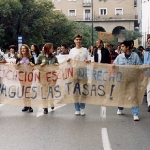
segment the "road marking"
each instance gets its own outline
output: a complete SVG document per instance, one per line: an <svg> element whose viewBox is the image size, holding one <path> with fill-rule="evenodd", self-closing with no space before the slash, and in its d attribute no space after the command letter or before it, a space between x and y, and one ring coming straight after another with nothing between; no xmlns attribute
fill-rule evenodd
<svg viewBox="0 0 150 150"><path fill-rule="evenodd" d="M108 135L107 128L102 128L101 132L102 136L102 141L104 150L112 150L109 140Z"/></svg>
<svg viewBox="0 0 150 150"><path fill-rule="evenodd" d="M0 104L0 108L1 107L5 104Z"/></svg>
<svg viewBox="0 0 150 150"><path fill-rule="evenodd" d="M100 112L100 116L106 118L106 107L105 106L101 106Z"/></svg>
<svg viewBox="0 0 150 150"><path fill-rule="evenodd" d="M36 117L39 117L44 115L43 110L43 108L39 108L37 113ZM67 104L63 105L53 108L55 109L53 110L50 109L52 108L48 108L48 112L51 112L57 109L65 106Z"/></svg>

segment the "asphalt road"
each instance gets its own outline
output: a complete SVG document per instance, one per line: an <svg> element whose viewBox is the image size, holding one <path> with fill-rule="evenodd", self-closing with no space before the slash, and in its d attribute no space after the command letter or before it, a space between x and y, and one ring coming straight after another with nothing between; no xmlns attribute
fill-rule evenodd
<svg viewBox="0 0 150 150"><path fill-rule="evenodd" d="M74 116L74 108L73 104L68 105L58 108L53 112L50 111L47 115L43 115L42 110L43 109L35 108L33 113L25 113L21 111L22 107L13 106L7 105L0 105L0 150L150 150L150 113L147 112L147 105L144 99L142 107L140 105L140 114L139 112L140 121L138 122L133 121L133 118L131 114L131 109L124 109L124 115L120 116L116 115L117 109L116 107L107 107L102 116L101 113L100 106L86 105L86 116Z"/></svg>

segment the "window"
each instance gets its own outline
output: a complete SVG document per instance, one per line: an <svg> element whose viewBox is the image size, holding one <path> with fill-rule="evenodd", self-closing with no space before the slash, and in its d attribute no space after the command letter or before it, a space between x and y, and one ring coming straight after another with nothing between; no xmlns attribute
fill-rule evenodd
<svg viewBox="0 0 150 150"><path fill-rule="evenodd" d="M137 0L134 0L134 7L137 7Z"/></svg>
<svg viewBox="0 0 150 150"><path fill-rule="evenodd" d="M85 9L85 20L91 20L91 14L90 9Z"/></svg>
<svg viewBox="0 0 150 150"><path fill-rule="evenodd" d="M115 15L123 15L123 9L121 8L116 8L115 11Z"/></svg>
<svg viewBox="0 0 150 150"><path fill-rule="evenodd" d="M70 9L69 11L68 9L68 16L76 16L76 10L74 10Z"/></svg>
<svg viewBox="0 0 150 150"><path fill-rule="evenodd" d="M59 2L61 0L53 0L53 2Z"/></svg>
<svg viewBox="0 0 150 150"><path fill-rule="evenodd" d="M100 8L99 11L99 15L107 15L107 9L105 8Z"/></svg>
<svg viewBox="0 0 150 150"><path fill-rule="evenodd" d="M83 3L86 4L86 3L91 4L91 0L83 0Z"/></svg>

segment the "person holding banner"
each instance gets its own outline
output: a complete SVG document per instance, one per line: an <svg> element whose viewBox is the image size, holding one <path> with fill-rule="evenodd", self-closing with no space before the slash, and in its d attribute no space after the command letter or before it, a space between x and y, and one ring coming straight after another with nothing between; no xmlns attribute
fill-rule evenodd
<svg viewBox="0 0 150 150"><path fill-rule="evenodd" d="M73 60L86 61L84 62L88 63L91 61L89 60L88 59L88 52L87 48L82 47L82 36L78 34L79 35L75 35L74 37L74 41L76 46L70 50L69 57L70 58L66 61L68 62L72 59ZM80 115L84 116L85 114L84 110L85 108L85 103L81 103L77 102L79 103L74 103L75 108L76 112L75 110L75 115L79 116Z"/></svg>
<svg viewBox="0 0 150 150"><path fill-rule="evenodd" d="M37 63L35 64L41 65L39 66L44 67L46 65L50 65L54 64L54 65L58 66L58 61L56 56L52 54L53 52L53 44L51 43L46 43L44 46L44 54L39 55L38 60L37 58ZM44 109L43 107L44 110L43 112L44 114L48 114L48 113L48 100L46 105L47 105ZM51 107L52 111L54 109L54 105L52 101L51 103ZM46 84L42 83L42 86L45 87L45 85Z"/></svg>
<svg viewBox="0 0 150 150"><path fill-rule="evenodd" d="M133 52L132 51L132 45L130 41L125 41L121 43L121 49L123 53L118 55L114 62L112 63L115 65L141 65L141 61L137 53ZM139 117L138 115L139 111L139 107L134 107L132 108L132 112L134 120L135 121L139 121ZM117 115L118 113L118 115L122 115L122 110L125 108L121 107L118 107Z"/></svg>
<svg viewBox="0 0 150 150"><path fill-rule="evenodd" d="M33 57L31 56L29 47L27 46L29 45L23 44L22 44L20 48L20 51L18 56L16 60L16 64L18 65L22 65L21 64L34 66L35 62ZM31 102L27 100L24 100L24 104L25 104L24 108L22 110L24 113L26 111L33 112L33 110L31 106ZM21 83L21 85L24 85L24 83Z"/></svg>
<svg viewBox="0 0 150 150"><path fill-rule="evenodd" d="M40 51L37 45L36 44L32 44L31 47L31 54L35 61L35 64L40 53Z"/></svg>
<svg viewBox="0 0 150 150"><path fill-rule="evenodd" d="M10 45L9 48L9 52L6 56L5 58L12 59L17 59L18 52L17 54L16 50L16 46L14 45Z"/></svg>
<svg viewBox="0 0 150 150"><path fill-rule="evenodd" d="M144 56L144 64L150 65L150 36L147 40L148 47L145 49ZM147 87L147 96L148 110L146 111L150 112L150 79Z"/></svg>

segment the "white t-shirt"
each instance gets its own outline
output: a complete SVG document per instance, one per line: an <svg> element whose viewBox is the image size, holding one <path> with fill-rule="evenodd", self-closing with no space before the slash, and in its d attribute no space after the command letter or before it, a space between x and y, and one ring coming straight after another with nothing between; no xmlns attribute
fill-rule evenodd
<svg viewBox="0 0 150 150"><path fill-rule="evenodd" d="M101 56L102 58L101 54L101 50L97 50L98 58L98 63L102 62L101 61Z"/></svg>
<svg viewBox="0 0 150 150"><path fill-rule="evenodd" d="M87 48L82 47L82 48L79 49L75 48L71 49L69 53L69 58L73 59L74 60L80 60L81 61L88 60L88 52Z"/></svg>

